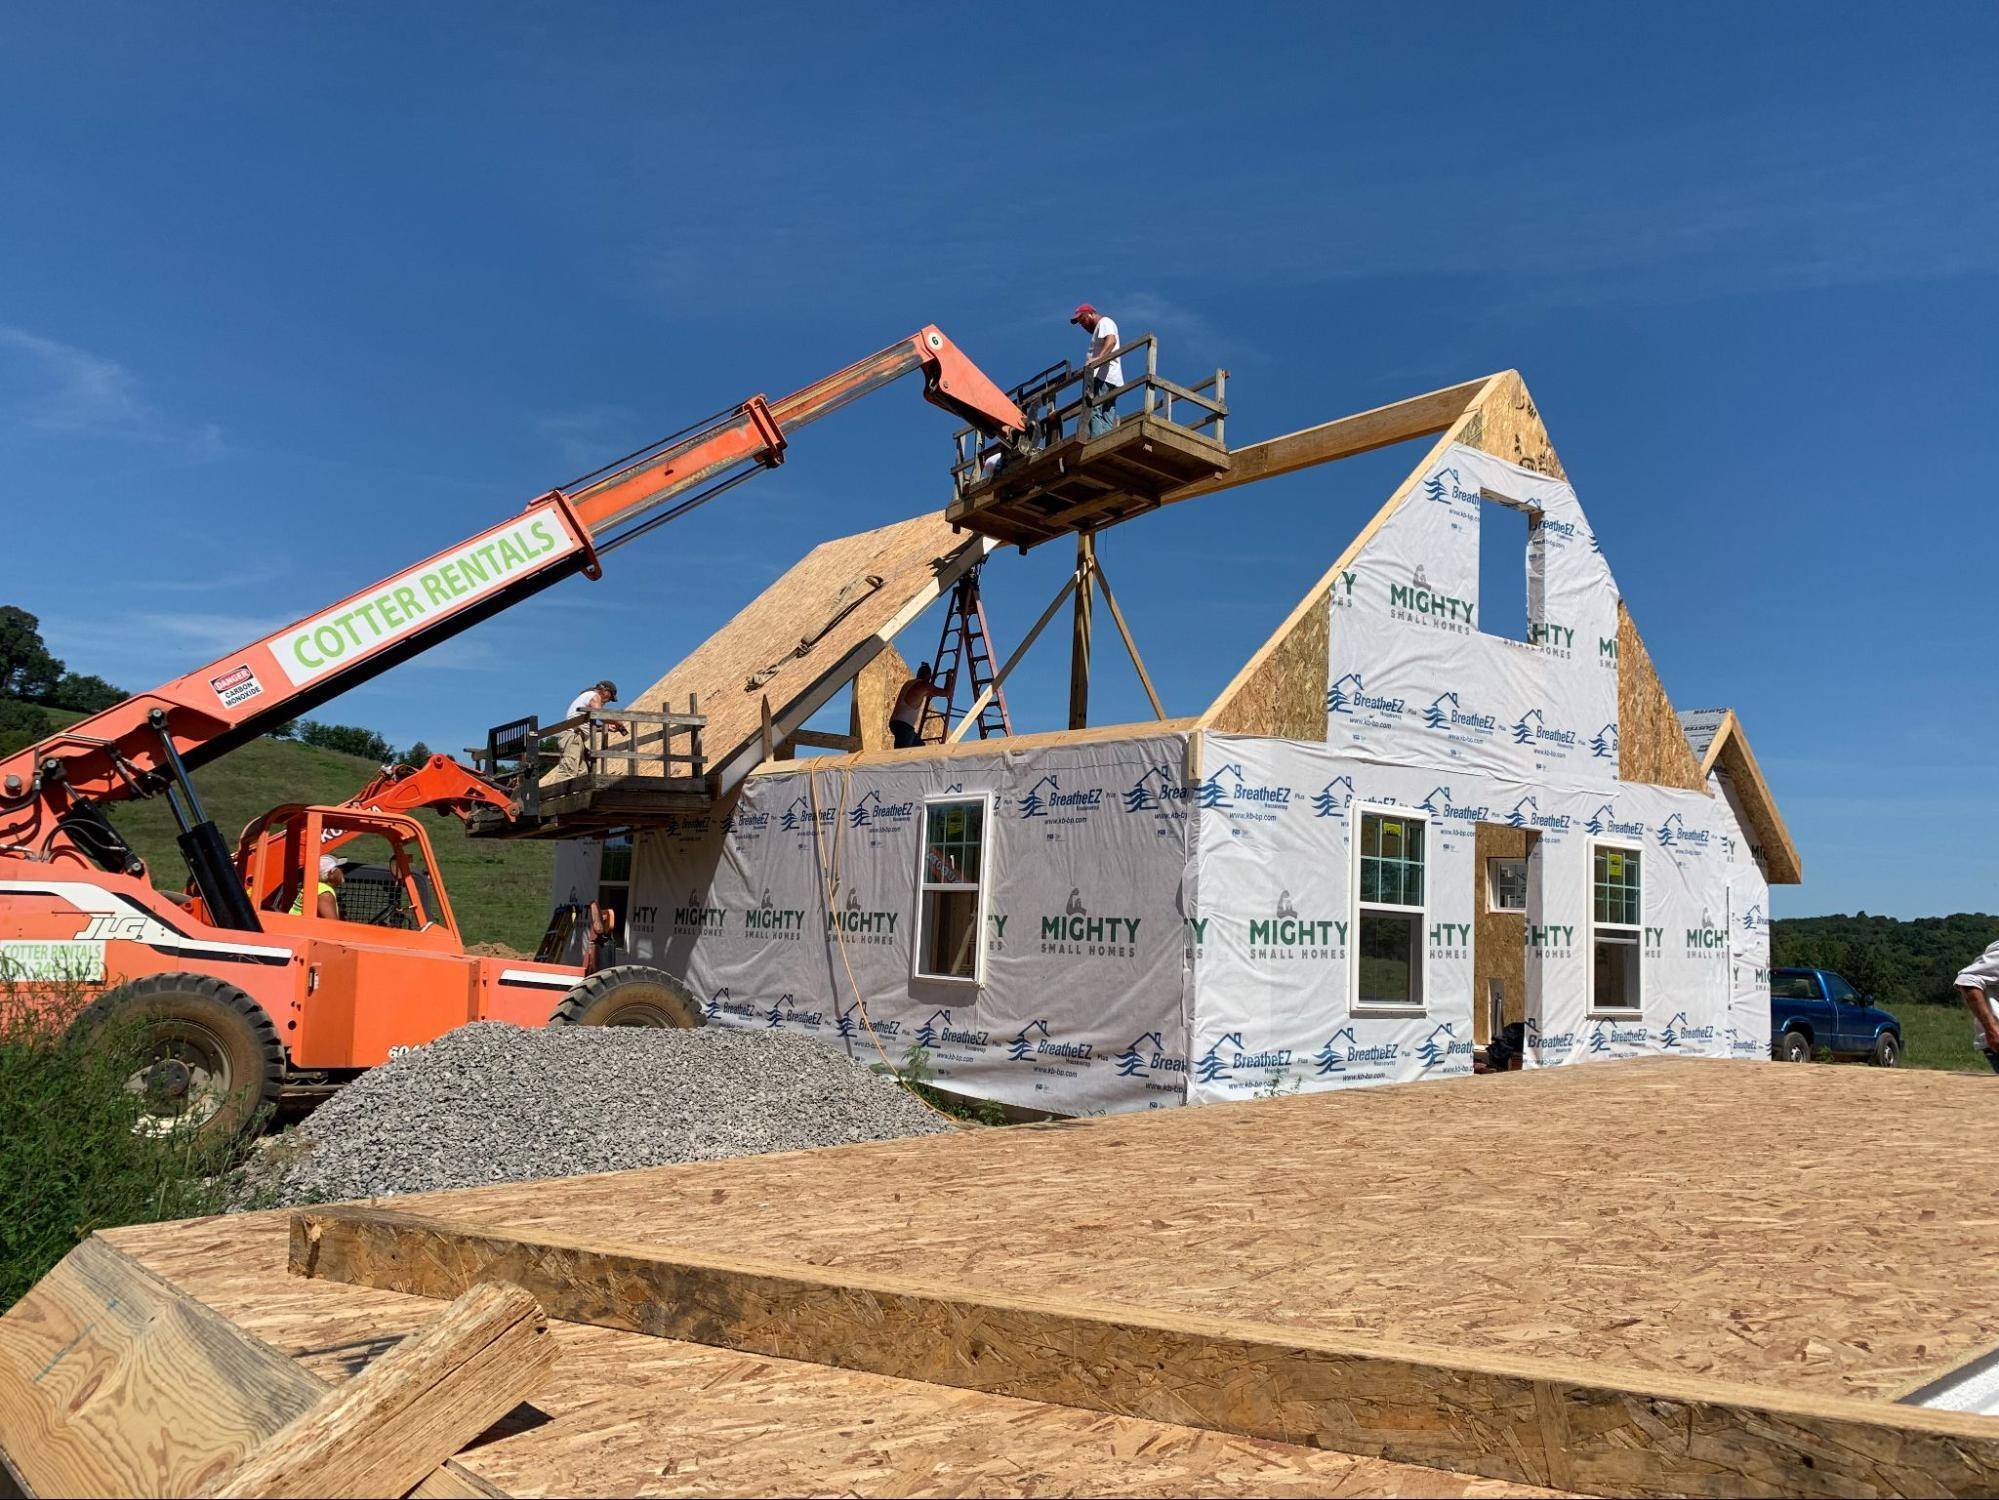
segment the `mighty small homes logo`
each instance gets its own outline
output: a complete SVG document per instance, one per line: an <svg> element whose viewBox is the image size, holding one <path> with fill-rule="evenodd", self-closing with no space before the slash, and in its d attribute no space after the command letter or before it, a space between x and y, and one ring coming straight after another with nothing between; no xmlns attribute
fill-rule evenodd
<svg viewBox="0 0 1999 1500"><path fill-rule="evenodd" d="M1530 956L1542 959L1569 957L1574 951L1575 929L1573 924L1548 923L1544 924L1528 923L1523 927L1523 947Z"/></svg>
<svg viewBox="0 0 1999 1500"><path fill-rule="evenodd" d="M1064 790L1057 775L1049 772L1018 798L1016 806L1017 815L1024 819L1038 819L1066 823L1082 823L1102 806L1104 796L1103 789L1094 787Z"/></svg>
<svg viewBox="0 0 1999 1500"><path fill-rule="evenodd" d="M1685 948L1690 955L1709 957L1719 957L1725 954L1729 944L1729 937L1727 931L1713 922L1710 912L1704 907L1699 924L1685 929Z"/></svg>
<svg viewBox="0 0 1999 1500"><path fill-rule="evenodd" d="M1354 603L1354 592L1359 573L1353 569L1345 569L1340 572L1329 589L1329 604L1332 609L1351 608Z"/></svg>
<svg viewBox="0 0 1999 1500"><path fill-rule="evenodd" d="M1676 811L1667 816L1655 831L1659 847L1697 854L1705 853L1711 841L1710 832L1704 829L1688 827L1683 814Z"/></svg>
<svg viewBox="0 0 1999 1500"><path fill-rule="evenodd" d="M1089 1065L1092 1060L1093 1044L1086 1041L1062 1041L1051 1029L1047 1020L1043 1018L1026 1023L1009 1045L1008 1056L1010 1061L1048 1062Z"/></svg>
<svg viewBox="0 0 1999 1500"><path fill-rule="evenodd" d="M675 936L695 936L722 932L726 925L726 911L722 908L706 904L697 886L688 890L687 902L672 909L670 933Z"/></svg>
<svg viewBox="0 0 1999 1500"><path fill-rule="evenodd" d="M1247 957L1252 960L1286 961L1344 959L1349 928L1347 920L1300 916L1288 889L1279 892L1273 916L1247 920Z"/></svg>
<svg viewBox="0 0 1999 1500"><path fill-rule="evenodd" d="M843 904L826 913L826 929L829 935L837 935L842 942L886 944L893 943L899 912L866 908L857 889L850 888Z"/></svg>
<svg viewBox="0 0 1999 1500"><path fill-rule="evenodd" d="M1512 727L1512 737L1515 744L1529 746L1537 750L1563 752L1576 748L1578 737L1576 731L1548 725L1544 710L1537 707L1526 711Z"/></svg>
<svg viewBox="0 0 1999 1500"><path fill-rule="evenodd" d="M1527 644L1541 649L1547 653L1566 659L1572 657L1575 633L1573 628L1552 621L1529 621L1526 638Z"/></svg>
<svg viewBox="0 0 1999 1500"><path fill-rule="evenodd" d="M1474 624L1475 606L1473 601L1446 594L1432 588L1419 564L1408 584L1390 583L1387 588L1390 616L1408 623L1418 623L1469 634Z"/></svg>
<svg viewBox="0 0 1999 1500"><path fill-rule="evenodd" d="M1556 836L1568 833L1573 821L1571 815L1564 813L1544 813L1539 809L1537 797L1532 793L1523 798L1508 811L1505 820L1510 827L1535 829Z"/></svg>
<svg viewBox="0 0 1999 1500"><path fill-rule="evenodd" d="M1360 718L1377 723L1399 721L1406 712L1406 699L1383 694L1370 694L1366 691L1363 674L1350 671L1334 682L1328 690L1326 705L1328 714Z"/></svg>
<svg viewBox="0 0 1999 1500"><path fill-rule="evenodd" d="M1135 954L1135 945L1141 919L1134 916L1093 913L1078 888L1072 888L1060 914L1041 914L1039 921L1039 951L1045 955L1093 958L1128 958Z"/></svg>
<svg viewBox="0 0 1999 1500"><path fill-rule="evenodd" d="M1645 826L1641 820L1621 820L1617 818L1614 803L1606 802L1591 814L1585 825L1591 836L1627 838L1635 841L1642 840L1646 831Z"/></svg>
<svg viewBox="0 0 1999 1500"><path fill-rule="evenodd" d="M1590 740L1591 755L1595 758L1615 761L1619 757L1620 747L1620 733L1618 724L1613 721L1605 724Z"/></svg>
<svg viewBox="0 0 1999 1500"><path fill-rule="evenodd" d="M1188 1070L1187 1059L1167 1053L1161 1032L1153 1031L1139 1035L1115 1056L1117 1077L1149 1079L1159 1074L1184 1075Z"/></svg>
<svg viewBox="0 0 1999 1500"><path fill-rule="evenodd" d="M856 830L867 829L900 830L913 826L915 815L915 802L911 800L893 803L883 801L879 790L870 790L848 811L849 825Z"/></svg>
<svg viewBox="0 0 1999 1500"><path fill-rule="evenodd" d="M1618 663L1618 642L1615 636L1598 638L1597 661L1600 667L1609 670L1616 670Z"/></svg>
<svg viewBox="0 0 1999 1500"><path fill-rule="evenodd" d="M1454 690L1439 695L1423 713L1423 721L1426 728L1456 737L1489 738L1496 729L1496 716L1469 710L1462 703L1460 693Z"/></svg>
<svg viewBox="0 0 1999 1500"><path fill-rule="evenodd" d="M1313 797L1312 802L1315 817L1320 818L1332 817L1345 818L1356 794L1352 777L1343 775L1330 781Z"/></svg>
<svg viewBox="0 0 1999 1500"><path fill-rule="evenodd" d="M766 887L757 905L744 913L744 931L746 936L755 939L797 940L805 929L805 910L777 906Z"/></svg>

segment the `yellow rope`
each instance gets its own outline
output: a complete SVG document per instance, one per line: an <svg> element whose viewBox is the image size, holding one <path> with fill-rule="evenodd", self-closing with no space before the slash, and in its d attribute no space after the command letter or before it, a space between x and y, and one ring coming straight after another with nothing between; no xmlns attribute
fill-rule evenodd
<svg viewBox="0 0 1999 1500"><path fill-rule="evenodd" d="M874 1029L848 955L844 937L844 924L838 920L838 869L845 830L844 815L851 786L851 765L842 767L840 795L836 813L836 836L830 865L825 858L816 771L807 770L809 802L812 818L816 863L821 875L826 911L857 1011L867 1034L896 1083L953 1128L965 1128L968 1123L937 1107L906 1079L884 1047Z"/></svg>

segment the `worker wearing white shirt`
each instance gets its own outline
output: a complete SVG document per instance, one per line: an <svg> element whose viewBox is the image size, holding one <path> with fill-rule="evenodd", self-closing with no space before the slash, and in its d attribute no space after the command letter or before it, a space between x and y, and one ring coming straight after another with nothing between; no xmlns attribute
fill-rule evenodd
<svg viewBox="0 0 1999 1500"><path fill-rule="evenodd" d="M1995 1072L1999 1072L1999 942L1993 942L1955 977L1954 985L1972 1016L1974 1031L1974 1042L1986 1055Z"/></svg>
<svg viewBox="0 0 1999 1500"><path fill-rule="evenodd" d="M1122 359L1108 357L1119 347L1120 335L1116 321L1087 302L1075 308L1071 321L1083 328L1091 338L1085 364L1085 396L1090 400L1088 430L1092 437L1108 431L1118 422L1114 397L1099 404L1098 397L1123 385Z"/></svg>
<svg viewBox="0 0 1999 1500"><path fill-rule="evenodd" d="M589 742L588 724L576 724L563 732L561 740L561 756L554 770L541 778L542 785L551 785L579 777L584 773ZM564 716L565 720L577 719L608 706L617 696L616 684L605 678L579 694L570 703Z"/></svg>

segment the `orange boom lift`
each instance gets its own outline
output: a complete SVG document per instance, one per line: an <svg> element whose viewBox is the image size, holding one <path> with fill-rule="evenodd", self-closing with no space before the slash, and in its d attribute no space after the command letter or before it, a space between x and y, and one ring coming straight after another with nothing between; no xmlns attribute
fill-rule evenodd
<svg viewBox="0 0 1999 1500"><path fill-rule="evenodd" d="M250 824L232 854L199 804L190 771L573 574L600 577L602 556L782 460L791 432L908 373L922 373L925 399L1003 441L1022 431L1020 410L933 325L778 401L757 396L529 503L522 512L284 629L0 760L0 982L42 1004L89 1007L88 1024L123 1013L145 1030L150 1058L132 1078L155 1123L234 1131L285 1096L319 1094L390 1055L466 1022L698 1025L700 1013L669 975L636 965L604 970L467 954L415 807L508 806L506 795L443 756L414 771L398 767L342 807L284 805ZM105 811L126 798L166 797L191 878L183 894L160 891ZM376 913L323 918L316 899L320 856L361 839L379 851Z"/></svg>

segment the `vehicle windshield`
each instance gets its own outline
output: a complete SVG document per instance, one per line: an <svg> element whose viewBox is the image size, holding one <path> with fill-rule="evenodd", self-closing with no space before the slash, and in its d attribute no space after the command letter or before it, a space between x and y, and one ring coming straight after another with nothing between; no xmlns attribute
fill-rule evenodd
<svg viewBox="0 0 1999 1500"><path fill-rule="evenodd" d="M1864 1003L1863 998L1850 984L1837 974L1827 974L1826 981L1830 998L1836 1002L1857 1004Z"/></svg>
<svg viewBox="0 0 1999 1500"><path fill-rule="evenodd" d="M1809 1000L1817 998L1817 990L1810 971L1781 970L1771 973L1771 995L1773 999L1788 1000Z"/></svg>

